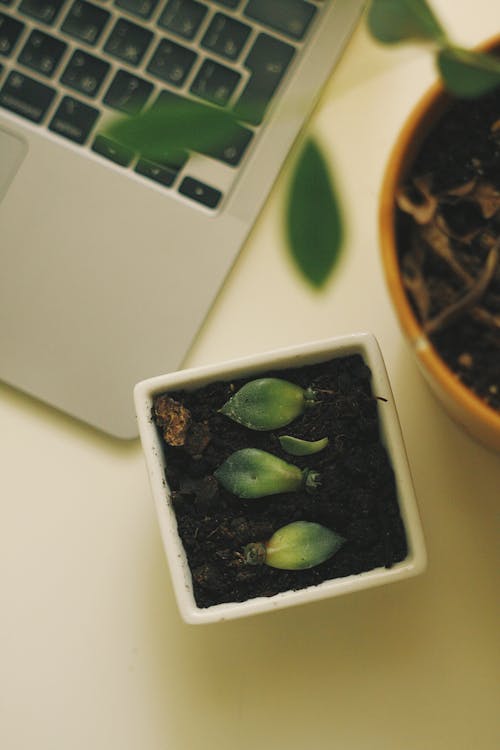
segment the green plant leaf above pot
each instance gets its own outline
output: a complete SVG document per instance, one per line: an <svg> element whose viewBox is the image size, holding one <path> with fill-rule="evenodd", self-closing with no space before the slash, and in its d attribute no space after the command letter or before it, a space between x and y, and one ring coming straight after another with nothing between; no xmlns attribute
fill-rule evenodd
<svg viewBox="0 0 500 750"><path fill-rule="evenodd" d="M338 551L345 541L339 534L317 523L304 521L295 521L281 528L266 542L257 542L246 545L244 555L246 562L251 565L258 565L265 564L271 567L288 570L302 570L314 567L329 559Z"/></svg>
<svg viewBox="0 0 500 750"><path fill-rule="evenodd" d="M438 20L425 0L372 0L368 15L368 23L370 31L375 38L384 43L388 44L406 41L427 41L442 42L446 39L446 35Z"/></svg>
<svg viewBox="0 0 500 750"><path fill-rule="evenodd" d="M319 473L306 469L302 470L298 467L285 461L263 450L252 448L244 448L233 453L226 460L213 474L224 488L233 494L243 499L253 499L286 492L295 492L303 489L311 491L319 484Z"/></svg>
<svg viewBox="0 0 500 750"><path fill-rule="evenodd" d="M292 258L304 278L316 289L322 287L328 279L340 255L344 233L339 201L334 188L327 162L316 142L310 138L304 145L294 169L287 198L286 213L286 226L288 243Z"/></svg>
<svg viewBox="0 0 500 750"><path fill-rule="evenodd" d="M125 118L118 118L107 125L104 132L108 137L150 159L166 159L183 151L190 150L202 153L212 153L230 142L238 139L241 127L237 122L235 116L228 111L219 108L206 106L187 99L171 101L170 96L164 106L159 102L138 115Z"/></svg>
<svg viewBox="0 0 500 750"><path fill-rule="evenodd" d="M500 60L492 56L456 47L446 47L438 53L438 65L440 73L448 90L456 96L464 98L474 98L487 93L500 85Z"/></svg>

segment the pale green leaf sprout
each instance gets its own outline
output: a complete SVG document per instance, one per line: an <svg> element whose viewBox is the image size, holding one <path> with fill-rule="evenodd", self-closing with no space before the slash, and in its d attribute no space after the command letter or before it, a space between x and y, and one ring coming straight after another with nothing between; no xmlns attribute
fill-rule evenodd
<svg viewBox="0 0 500 750"><path fill-rule="evenodd" d="M283 450L291 455L300 456L312 455L321 451L328 445L329 441L328 436L315 441L309 441L287 435L278 437L280 444Z"/></svg>
<svg viewBox="0 0 500 750"><path fill-rule="evenodd" d="M314 567L331 558L340 548L344 544L345 539L332 530L317 523L304 521L295 521L277 530L267 542L257 542L248 544L244 549L244 557L246 562L251 565L258 565L265 564L271 567L287 570L302 570Z"/></svg>
<svg viewBox="0 0 500 750"><path fill-rule="evenodd" d="M274 455L262 450L254 448L245 448L235 452L214 472L214 476L224 488L233 494L243 499L251 499L288 492L295 492L301 490L312 491L319 485L320 479L318 473L307 469L302 470L298 467L285 461Z"/></svg>
<svg viewBox="0 0 500 750"><path fill-rule="evenodd" d="M304 389L298 385L279 378L259 378L244 385L221 407L220 412L234 421L253 430L264 431L275 429L285 426L301 415L309 404L314 403L314 394L308 389Z"/></svg>

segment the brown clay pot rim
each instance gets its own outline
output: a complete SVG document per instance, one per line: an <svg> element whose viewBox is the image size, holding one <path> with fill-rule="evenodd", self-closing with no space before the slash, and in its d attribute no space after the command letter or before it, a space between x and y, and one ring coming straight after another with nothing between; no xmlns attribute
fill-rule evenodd
<svg viewBox="0 0 500 750"><path fill-rule="evenodd" d="M382 259L387 285L401 325L419 358L433 377L457 404L500 435L500 413L490 407L461 382L451 369L446 365L430 342L414 314L405 292L400 271L396 246L396 233L395 220L396 214L394 197L396 188L405 178L425 137L432 127L439 115L443 113L451 99L440 82L431 87L414 108L400 132L390 155L382 183L379 210L379 223ZM500 34L479 47L479 50L486 51L500 45Z"/></svg>

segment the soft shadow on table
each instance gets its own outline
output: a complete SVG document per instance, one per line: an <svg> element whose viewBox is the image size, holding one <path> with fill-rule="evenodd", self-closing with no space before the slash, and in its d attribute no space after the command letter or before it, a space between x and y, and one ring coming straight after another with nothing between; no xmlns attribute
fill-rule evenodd
<svg viewBox="0 0 500 750"><path fill-rule="evenodd" d="M332 730L337 742L333 747L352 746L368 734L359 725L360 720L370 725L371 750L417 750L423 747L448 750L447 739L463 722L464 748L480 726L488 726L489 699L484 700L484 708L472 717L455 716L449 707L459 704L471 689L491 696L494 682L492 667L485 664L483 647L468 647L465 660L461 656L466 638L480 643L481 634L462 612L472 599L470 581L465 580L450 593L444 587L455 586L442 569L444 560L433 558L427 572L419 578L318 603L238 621L209 626L186 626L179 618L164 565L152 570L148 586L150 613L150 644L146 659L153 702L149 719L168 735L173 746L193 748L216 747L220 750L252 750L265 735L267 745L294 750L312 745L319 750L331 750ZM442 706L428 699L428 684L450 699ZM414 712L417 707L422 720L415 729ZM457 625L450 629L449 622L456 615ZM411 738L406 736L407 726L413 726ZM494 745L485 742L483 749L493 750ZM467 674L467 689L462 688Z"/></svg>
<svg viewBox="0 0 500 750"><path fill-rule="evenodd" d="M416 669L425 656L419 644L420 634L425 628L425 585L422 579L382 589L237 621L207 626L188 626L180 621L168 580L156 570L151 574L150 604L157 614L151 621L151 679L156 682L151 692L158 702L156 717L161 723L161 705L169 705L168 725L174 745L198 750L205 746L203 736L211 737L208 747L251 749L265 736L268 747L304 748L308 741L319 750L331 748L325 729L330 722L339 721L342 734L353 720L361 684L370 694L375 692L374 675L381 685L392 682L390 674L395 664L400 678ZM168 679L173 672L178 676L174 687ZM186 721L186 710L194 717L192 724Z"/></svg>
<svg viewBox="0 0 500 750"><path fill-rule="evenodd" d="M492 748L491 700L487 697L472 717L451 708L469 702L471 694L493 695L494 667L485 657L484 645L494 641L496 597L493 575L486 556L481 557L482 546L494 543L494 505L497 492L490 482L499 460L462 433L438 406L403 348L392 379L396 393L404 382L404 390L413 394L400 409L429 553L429 567L424 575L402 582L288 610L210 626L187 626L179 618L160 544L155 543L150 558L151 572L145 587L145 606L149 606L150 648L143 656L157 705L151 707L153 721L166 722L174 745L198 750L205 746L204 737L211 737L209 747L251 749L265 736L267 745L297 750L309 744L320 750L330 750L332 728L339 747L364 736L358 722L369 722L373 732L370 750L418 750L423 747L448 750L450 737L462 736L464 749L479 730L483 732L485 750ZM448 695L444 706L428 699L428 686L432 681L434 694ZM422 720L416 724L414 714L417 706ZM168 720L161 712L164 705L169 705ZM176 674L175 686L168 678Z"/></svg>
<svg viewBox="0 0 500 750"><path fill-rule="evenodd" d="M20 417L26 417L26 419L34 419L38 422L66 433L73 438L94 444L98 448L117 456L124 456L135 453L140 450L140 443L138 438L127 440L118 439L71 416L7 384L0 382L0 399L17 410ZM130 397L132 404L132 393Z"/></svg>

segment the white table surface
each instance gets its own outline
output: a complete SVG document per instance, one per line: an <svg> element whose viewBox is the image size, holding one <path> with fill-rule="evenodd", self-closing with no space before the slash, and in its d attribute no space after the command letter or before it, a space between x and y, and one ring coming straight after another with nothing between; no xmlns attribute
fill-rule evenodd
<svg viewBox="0 0 500 750"><path fill-rule="evenodd" d="M0 386L0 749L5 750L268 750L496 750L500 746L498 669L499 665L498 530L500 458L473 442L447 417L428 390L401 335L384 286L377 244L376 207L381 175L393 139L414 101L434 78L429 56L415 49L389 50L373 43L362 25L356 32L309 126L323 142L342 188L349 229L343 262L323 295L312 294L289 266L282 237L283 178L277 185L188 361L200 364L356 330L373 330L382 347L399 410L415 484L429 555L428 571L416 579L303 607L214 626L187 626L180 620L173 597L140 446L111 440L6 387ZM435 0L434 7L459 42L472 45L500 29L500 9L497 0Z"/></svg>

